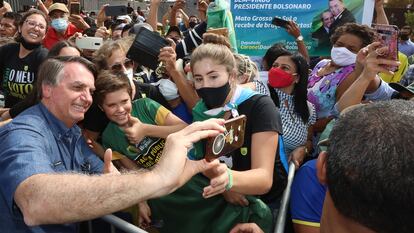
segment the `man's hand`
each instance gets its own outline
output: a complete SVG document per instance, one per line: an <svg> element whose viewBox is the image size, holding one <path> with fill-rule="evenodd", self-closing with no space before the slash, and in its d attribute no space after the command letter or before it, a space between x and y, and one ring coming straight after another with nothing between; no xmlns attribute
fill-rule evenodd
<svg viewBox="0 0 414 233"><path fill-rule="evenodd" d="M240 223L231 229L230 233L264 233L256 223Z"/></svg>
<svg viewBox="0 0 414 233"><path fill-rule="evenodd" d="M112 151L111 149L107 149L105 152L104 157L104 168L103 173L106 174L120 174L120 173L112 163Z"/></svg>
<svg viewBox="0 0 414 233"><path fill-rule="evenodd" d="M148 228L151 222L151 210L146 201L144 201L139 203L138 204L139 213L138 220L139 226L143 228L144 229Z"/></svg>
<svg viewBox="0 0 414 233"><path fill-rule="evenodd" d="M246 199L245 195L235 192L231 191L227 191L223 193L223 195L227 202L234 204L234 205L247 206L249 205L249 201Z"/></svg>
<svg viewBox="0 0 414 233"><path fill-rule="evenodd" d="M106 4L102 5L98 13L97 18L97 26L100 27L104 26L104 22L107 18L105 12L105 8L110 5L109 4Z"/></svg>
<svg viewBox="0 0 414 233"><path fill-rule="evenodd" d="M3 2L3 6L4 7L0 8L0 20L6 12L12 12L12 9L9 3L5 2Z"/></svg>
<svg viewBox="0 0 414 233"><path fill-rule="evenodd" d="M73 24L79 29L81 30L85 30L89 28L90 28L90 24L89 26L80 15L75 15L73 14L69 16L69 21Z"/></svg>
<svg viewBox="0 0 414 233"><path fill-rule="evenodd" d="M126 125L125 126L121 126L121 128L124 132L126 137L127 137L129 142L133 144L137 144L145 137L147 133L146 133L144 124L137 118L130 115L128 115L128 121Z"/></svg>
<svg viewBox="0 0 414 233"><path fill-rule="evenodd" d="M184 184L194 175L219 165L218 159L208 163L205 159L197 161L189 160L187 157L188 150L192 148L193 144L202 139L216 136L220 133L224 132L225 128L223 127L224 123L224 119L210 119L202 122L196 122L179 131L168 136L163 150L163 154L160 161L157 166L153 169L153 173L159 175L161 180L165 182L165 187L169 188L168 192L171 192Z"/></svg>

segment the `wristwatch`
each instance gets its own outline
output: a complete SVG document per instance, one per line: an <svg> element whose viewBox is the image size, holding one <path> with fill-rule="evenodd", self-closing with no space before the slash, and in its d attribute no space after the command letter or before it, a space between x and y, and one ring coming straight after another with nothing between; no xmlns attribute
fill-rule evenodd
<svg viewBox="0 0 414 233"><path fill-rule="evenodd" d="M298 42L303 42L304 39L302 35L299 35L296 39L295 41Z"/></svg>

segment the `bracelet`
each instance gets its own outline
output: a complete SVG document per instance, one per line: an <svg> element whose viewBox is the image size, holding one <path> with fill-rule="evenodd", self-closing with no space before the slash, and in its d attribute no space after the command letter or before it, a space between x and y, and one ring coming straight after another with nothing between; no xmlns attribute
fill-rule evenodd
<svg viewBox="0 0 414 233"><path fill-rule="evenodd" d="M225 190L227 191L231 189L233 185L233 177L232 172L228 167L227 172L229 181L227 185L225 186Z"/></svg>

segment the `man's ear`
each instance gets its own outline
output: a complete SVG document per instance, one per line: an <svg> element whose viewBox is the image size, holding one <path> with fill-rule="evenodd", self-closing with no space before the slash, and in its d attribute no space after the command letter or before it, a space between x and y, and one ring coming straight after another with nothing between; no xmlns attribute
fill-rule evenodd
<svg viewBox="0 0 414 233"><path fill-rule="evenodd" d="M316 165L317 171L317 175L319 182L323 184L327 184L326 168L327 164L327 157L328 155L326 151L322 151L319 155L317 159Z"/></svg>
<svg viewBox="0 0 414 233"><path fill-rule="evenodd" d="M49 85L42 85L42 98L50 98L52 93L52 87Z"/></svg>

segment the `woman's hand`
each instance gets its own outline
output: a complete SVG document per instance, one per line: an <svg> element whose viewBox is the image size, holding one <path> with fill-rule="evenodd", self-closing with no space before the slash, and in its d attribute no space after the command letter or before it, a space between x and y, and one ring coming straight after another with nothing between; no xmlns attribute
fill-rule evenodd
<svg viewBox="0 0 414 233"><path fill-rule="evenodd" d="M298 26L295 22L290 20L291 21L288 21L287 27L286 29L289 34L296 39L297 38L301 35L301 32Z"/></svg>
<svg viewBox="0 0 414 233"><path fill-rule="evenodd" d="M204 198L208 198L224 192L229 182L229 172L226 164L222 163L219 163L218 165L202 173L209 178L210 178L210 185L204 188L203 192L203 196Z"/></svg>
<svg viewBox="0 0 414 233"><path fill-rule="evenodd" d="M145 229L150 225L151 221L151 210L146 201L145 201L138 203L139 213L138 220L139 226Z"/></svg>
<svg viewBox="0 0 414 233"><path fill-rule="evenodd" d="M388 47L382 47L380 42L375 42L360 50L360 52L365 54L365 59L363 71L361 76L366 78L370 80L373 80L377 74L381 72L387 74L393 75L393 72L388 70L386 66L399 66L401 62L393 60L382 57L388 55Z"/></svg>
<svg viewBox="0 0 414 233"><path fill-rule="evenodd" d="M245 198L245 195L235 192L231 191L227 191L223 193L223 195L227 202L234 204L234 205L247 206L249 205L249 201Z"/></svg>
<svg viewBox="0 0 414 233"><path fill-rule="evenodd" d="M293 161L294 165L295 163L295 168L298 169L302 164L306 156L306 146L300 146L293 150L289 156L289 161Z"/></svg>

